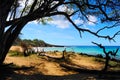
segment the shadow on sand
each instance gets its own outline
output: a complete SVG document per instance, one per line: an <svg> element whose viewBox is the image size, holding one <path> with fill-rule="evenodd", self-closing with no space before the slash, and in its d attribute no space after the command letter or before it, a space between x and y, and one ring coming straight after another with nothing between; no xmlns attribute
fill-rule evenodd
<svg viewBox="0 0 120 80"><path fill-rule="evenodd" d="M63 67L67 69L68 70L72 70L78 72L77 74L68 75L60 76L47 75L43 75L43 74L39 72L37 73L31 74L27 75L29 74L22 74L14 72L17 70L17 71L21 70L26 72L26 73L32 70L33 69L35 68L33 67L28 67L22 66L24 67L19 67L11 63L11 64L4 65L0 67L0 80L120 80L120 76L119 75L120 71L116 72L109 72L103 73L100 71L95 70L79 69L72 66L60 65Z"/></svg>

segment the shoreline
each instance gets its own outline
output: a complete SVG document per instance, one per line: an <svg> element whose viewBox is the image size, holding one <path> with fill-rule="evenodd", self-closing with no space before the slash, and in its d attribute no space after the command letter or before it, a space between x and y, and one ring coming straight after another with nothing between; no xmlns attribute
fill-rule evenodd
<svg viewBox="0 0 120 80"><path fill-rule="evenodd" d="M69 46L66 46L62 47L32 47L35 48L39 48L37 49L44 48L44 51L63 51L66 47L66 51L72 51L76 53L85 53L92 54L97 55L95 54L100 54L104 55L103 51L101 51L103 50L96 46L71 46L67 47ZM113 47L111 46L107 47L106 49L110 50L114 50L118 48L119 47L120 48L120 46L115 46ZM120 53L120 49L119 51L118 53ZM119 54L119 56L120 56L120 55Z"/></svg>

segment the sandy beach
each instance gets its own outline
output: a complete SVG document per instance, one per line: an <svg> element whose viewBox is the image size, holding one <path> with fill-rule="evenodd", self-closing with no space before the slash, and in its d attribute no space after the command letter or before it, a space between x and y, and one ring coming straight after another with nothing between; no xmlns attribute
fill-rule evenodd
<svg viewBox="0 0 120 80"><path fill-rule="evenodd" d="M90 70L98 70L98 71L102 70L102 69L104 65L103 63L97 62L95 57L89 57L85 55L81 55L74 53L67 53L65 57L66 57L66 60L58 59L62 57L62 52L46 52L45 55L47 56L39 56L35 54L33 54L27 57L21 56L10 56L10 54L8 54L6 58L4 63L8 64L11 63L20 67L31 67L30 69L26 69L16 70L13 71L14 73L10 75L7 79L7 80L96 80L98 79L98 75L92 74L83 73L77 72L73 70L70 70L61 66L61 64L67 64L71 66L71 65L77 68L85 69ZM77 79L76 78L77 76Z"/></svg>

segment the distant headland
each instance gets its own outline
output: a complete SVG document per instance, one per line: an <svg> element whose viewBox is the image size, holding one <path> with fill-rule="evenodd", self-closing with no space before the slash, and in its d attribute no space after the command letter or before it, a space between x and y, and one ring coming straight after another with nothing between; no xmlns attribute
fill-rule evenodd
<svg viewBox="0 0 120 80"><path fill-rule="evenodd" d="M21 45L21 43L27 45L27 46L38 47L65 47L62 45L57 45L46 43L45 41L37 39L32 39L34 40L28 39L16 39L13 45Z"/></svg>

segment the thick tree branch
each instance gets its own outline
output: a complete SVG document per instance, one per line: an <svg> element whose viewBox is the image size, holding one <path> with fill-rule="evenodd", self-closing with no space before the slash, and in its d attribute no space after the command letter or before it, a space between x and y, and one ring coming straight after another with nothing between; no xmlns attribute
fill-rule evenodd
<svg viewBox="0 0 120 80"><path fill-rule="evenodd" d="M47 7L51 4L48 2L49 3L46 2L44 3L38 8L34 11L33 11L36 4L36 1L38 0L35 0L33 3L33 4L30 11L28 15L22 16L18 18L8 21L6 21L5 25L6 23L5 27L6 27L12 24L17 21L21 20L22 19L28 19L28 21L32 21L43 17L49 17L48 14L51 14L49 13L54 12L55 9L62 4L63 1L60 2L54 6L49 8ZM40 14L39 15L39 13L40 13Z"/></svg>

